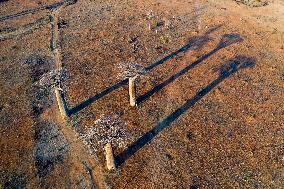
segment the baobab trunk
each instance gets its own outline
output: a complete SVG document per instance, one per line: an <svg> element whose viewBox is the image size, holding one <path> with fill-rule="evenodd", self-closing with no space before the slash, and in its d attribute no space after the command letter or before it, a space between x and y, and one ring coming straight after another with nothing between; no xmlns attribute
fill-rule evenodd
<svg viewBox="0 0 284 189"><path fill-rule="evenodd" d="M130 105L133 106L131 107L136 106L136 99L135 94L136 96L135 92L136 94L135 87L135 77L130 77L129 80L129 91L130 101Z"/></svg>
<svg viewBox="0 0 284 189"><path fill-rule="evenodd" d="M55 93L58 106L60 113L63 119L67 119L68 117L67 109L64 104L63 100L61 96L61 90L59 88L55 88Z"/></svg>
<svg viewBox="0 0 284 189"><path fill-rule="evenodd" d="M106 160L108 170L113 170L117 167L115 165L115 161L114 159L112 147L111 143L107 143L105 146Z"/></svg>

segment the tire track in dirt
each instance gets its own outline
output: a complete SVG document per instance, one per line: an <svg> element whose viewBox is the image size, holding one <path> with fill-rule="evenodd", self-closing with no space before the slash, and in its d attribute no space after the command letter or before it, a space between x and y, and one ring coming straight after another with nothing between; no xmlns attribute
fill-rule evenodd
<svg viewBox="0 0 284 189"><path fill-rule="evenodd" d="M40 11L47 10L51 10L55 9L59 7L71 5L76 3L78 1L76 0L67 0L60 2L49 5L47 5L33 9L26 10L15 14L4 16L0 17L0 22L2 21L9 20L19 17L24 16L28 14L32 14L36 13Z"/></svg>
<svg viewBox="0 0 284 189"><path fill-rule="evenodd" d="M58 25L59 23L59 13L61 10L61 8L59 8L52 12L51 16L50 14L51 26L52 35L51 39L50 46L52 50L54 55L54 59L56 68L56 70L61 71L62 69L61 54L60 41L59 43L60 39L60 34Z"/></svg>
<svg viewBox="0 0 284 189"><path fill-rule="evenodd" d="M9 39L19 35L27 33L33 30L38 29L42 26L47 25L50 21L49 17L46 16L39 19L34 22L27 24L23 26L21 26L17 28L2 29L2 31L0 28L0 41L3 40Z"/></svg>

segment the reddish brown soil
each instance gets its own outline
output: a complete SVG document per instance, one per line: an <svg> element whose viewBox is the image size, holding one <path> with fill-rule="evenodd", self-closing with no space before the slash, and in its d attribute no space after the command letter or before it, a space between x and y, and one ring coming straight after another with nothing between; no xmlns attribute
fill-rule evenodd
<svg viewBox="0 0 284 189"><path fill-rule="evenodd" d="M33 85L43 74L55 68L53 54L50 45L52 31L49 22L43 24L35 21L51 13L48 9L41 10L15 17L6 17L20 12L55 3L60 1L35 1L31 2L10 0L0 3L0 151L0 185L9 188L87 188L94 187L133 188L284 188L284 151L283 147L284 133L284 67L283 63L284 41L284 5L283 1L276 0L263 7L250 7L228 0L175 1L149 1L79 0L76 4L64 7L59 14L60 43L63 67L67 75L62 84L71 117L65 122L61 120L52 89L41 93ZM115 148L114 151L118 165L118 170L110 172L104 169L105 161L101 147L95 155L90 155L77 134L94 125L94 121L104 114L118 114L126 122L133 139L125 149ZM148 73L137 81L138 106L134 108L129 107L127 83L118 78L119 72L117 65L126 60L150 68ZM29 23L35 23L31 28ZM149 30L149 24L154 28Z"/></svg>

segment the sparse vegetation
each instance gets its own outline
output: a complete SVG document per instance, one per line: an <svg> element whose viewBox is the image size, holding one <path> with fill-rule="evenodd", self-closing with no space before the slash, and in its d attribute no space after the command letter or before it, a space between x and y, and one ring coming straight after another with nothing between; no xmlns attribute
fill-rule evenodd
<svg viewBox="0 0 284 189"><path fill-rule="evenodd" d="M236 2L246 4L244 5L255 7L259 7L268 5L269 1L268 3L268 0L235 0Z"/></svg>
<svg viewBox="0 0 284 189"><path fill-rule="evenodd" d="M165 35L164 35L160 37L160 40L161 44L166 44L170 42L170 40L169 36Z"/></svg>

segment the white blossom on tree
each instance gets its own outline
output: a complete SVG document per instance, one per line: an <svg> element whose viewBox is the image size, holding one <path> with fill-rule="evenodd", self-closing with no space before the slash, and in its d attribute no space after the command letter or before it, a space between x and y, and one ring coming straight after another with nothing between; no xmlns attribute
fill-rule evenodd
<svg viewBox="0 0 284 189"><path fill-rule="evenodd" d="M96 151L99 146L103 146L104 147L107 143L111 143L114 147L124 148L131 139L130 135L127 131L127 123L121 119L120 119L118 115L102 115L99 119L95 121L93 126L92 127L87 129L83 134L80 134L80 137L87 146L90 147L91 151L97 152Z"/></svg>
<svg viewBox="0 0 284 189"><path fill-rule="evenodd" d="M118 66L119 72L118 77L124 79L135 77L136 78L141 76L147 73L144 67L138 64L137 64L130 62L121 62Z"/></svg>
<svg viewBox="0 0 284 189"><path fill-rule="evenodd" d="M66 80L67 77L66 72L67 71L62 70L60 71L56 70L52 70L48 72L43 74L39 79L39 80L34 83L33 85L41 88L42 89L51 89L57 86L59 86L62 81Z"/></svg>

